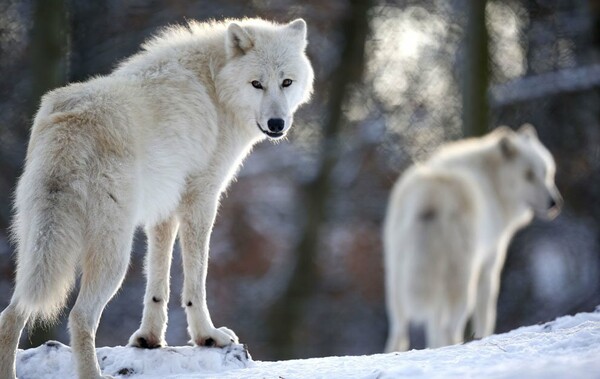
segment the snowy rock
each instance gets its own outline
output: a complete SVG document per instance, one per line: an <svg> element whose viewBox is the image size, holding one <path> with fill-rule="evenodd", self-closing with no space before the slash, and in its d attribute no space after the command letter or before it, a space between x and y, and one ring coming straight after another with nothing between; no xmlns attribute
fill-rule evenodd
<svg viewBox="0 0 600 379"><path fill-rule="evenodd" d="M98 360L103 373L119 378L187 378L196 373L204 374L198 377L212 377L226 370L230 371L249 367L254 365L248 352L244 345L232 345L225 348L193 347L168 347L157 349L142 349L131 347L105 347L97 349ZM75 368L72 355L71 348L57 341L50 341L36 348L25 350L19 350L17 357L17 378L22 379L76 379Z"/></svg>
<svg viewBox="0 0 600 379"><path fill-rule="evenodd" d="M243 345L234 345L227 348L169 347L151 350L123 347L96 349L103 372L119 378L148 379L247 378L323 379L338 378L360 379L423 378L513 378L546 379L572 378L583 379L600 377L600 311L592 313L581 313L574 316L565 316L545 324L519 328L508 333L488 337L479 341L436 349L414 350L408 352L363 356L318 358L275 362L253 361ZM70 348L57 342L52 341L34 349L19 351L17 361L17 374L20 379L66 379L75 378Z"/></svg>

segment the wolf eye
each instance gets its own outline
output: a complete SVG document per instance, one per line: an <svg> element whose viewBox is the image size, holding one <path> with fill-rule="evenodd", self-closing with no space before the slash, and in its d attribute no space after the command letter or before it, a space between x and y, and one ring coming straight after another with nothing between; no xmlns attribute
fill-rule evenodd
<svg viewBox="0 0 600 379"><path fill-rule="evenodd" d="M535 178L535 174L532 169L528 169L525 173L525 177L527 181L532 182L533 182Z"/></svg>
<svg viewBox="0 0 600 379"><path fill-rule="evenodd" d="M282 83L282 87L289 87L292 83L293 81L290 79L284 79Z"/></svg>
<svg viewBox="0 0 600 379"><path fill-rule="evenodd" d="M263 89L262 85L259 81L255 80L254 79L251 83L254 88L259 89Z"/></svg>

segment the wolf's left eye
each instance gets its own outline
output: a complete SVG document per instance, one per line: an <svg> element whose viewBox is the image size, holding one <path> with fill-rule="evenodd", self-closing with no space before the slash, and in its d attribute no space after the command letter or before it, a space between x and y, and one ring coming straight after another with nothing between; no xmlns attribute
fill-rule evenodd
<svg viewBox="0 0 600 379"><path fill-rule="evenodd" d="M254 79L251 83L254 88L259 89L263 89L262 85L259 81L255 80Z"/></svg>
<svg viewBox="0 0 600 379"><path fill-rule="evenodd" d="M290 79L284 79L282 83L282 87L288 87L292 84L292 80Z"/></svg>
<svg viewBox="0 0 600 379"><path fill-rule="evenodd" d="M532 182L535 180L535 174L533 170L532 169L528 169L525 173L525 177L527 181Z"/></svg>

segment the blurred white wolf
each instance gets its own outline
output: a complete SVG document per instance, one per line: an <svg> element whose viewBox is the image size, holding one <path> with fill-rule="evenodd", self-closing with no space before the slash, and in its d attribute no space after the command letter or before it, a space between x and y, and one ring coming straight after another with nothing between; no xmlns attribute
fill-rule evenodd
<svg viewBox="0 0 600 379"><path fill-rule="evenodd" d="M448 144L424 163L411 167L394 186L390 199L384 229L387 308L390 327L386 351L404 350L408 348L408 323L412 320L425 323L427 346L436 347L462 342L466 321L472 314L475 336L479 338L492 334L494 328L500 275L509 242L516 231L530 222L534 214L550 219L558 213L562 200L554 182L555 164L551 155L538 139L534 127L525 124L517 133L504 126L481 138L475 138Z"/></svg>
<svg viewBox="0 0 600 379"><path fill-rule="evenodd" d="M205 284L209 241L220 195L253 145L263 138L279 139L286 135L297 107L307 101L312 90L313 71L306 55L306 24L301 18L283 26L255 18L207 23L192 22L186 27L173 27L146 43L143 51L124 62L112 74L55 90L45 95L33 125L24 172L16 189L14 237L18 245L15 289L10 304L0 316L0 379L15 378L14 359L19 337L27 320L56 318L80 270L81 288L69 318L72 348L76 359L79 378L101 378L94 347L95 334L103 308L119 287L127 269L133 233L137 225L145 225L148 236L147 284L141 328L130 338L130 345L150 348L165 345L171 252L178 229L183 251L185 281L182 296L192 342L198 345L224 346L238 341L230 329L214 327L207 308Z"/></svg>

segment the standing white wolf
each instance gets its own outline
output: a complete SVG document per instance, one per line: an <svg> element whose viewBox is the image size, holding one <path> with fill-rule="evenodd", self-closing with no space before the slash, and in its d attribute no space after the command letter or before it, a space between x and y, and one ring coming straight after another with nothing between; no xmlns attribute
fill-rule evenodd
<svg viewBox="0 0 600 379"><path fill-rule="evenodd" d="M127 269L134 228L144 224L148 237L147 284L141 328L130 338L130 345L150 348L164 345L172 247L178 231L182 246L185 279L182 297L192 342L198 345L224 346L238 341L230 329L214 327L207 308L205 284L209 241L220 195L253 145L266 137L277 139L286 135L297 107L307 101L312 90L313 72L306 54L306 24L301 18L283 26L257 18L208 23L191 23L186 27L173 27L146 43L143 51L124 62L110 75L55 90L45 95L33 125L24 172L16 189L14 236L17 246L17 266L15 290L9 306L0 315L0 379L15 378L15 354L20 334L27 320L54 319L63 306L79 270L82 274L80 291L69 317L69 329L79 377L83 379L101 378L94 345L96 331L103 308L119 287Z"/></svg>
<svg viewBox="0 0 600 379"><path fill-rule="evenodd" d="M555 164L551 155L538 139L534 127L525 124L517 133L505 127L499 128L486 136L448 144L424 163L411 167L393 187L384 227L384 234L387 304L390 327L386 351L406 350L408 346L408 324L411 320L425 323L427 347L437 347L461 342L467 320L472 314L475 336L479 338L492 334L494 328L500 276L509 242L516 231L530 222L534 214L550 219L558 213L562 201L554 182Z"/></svg>

